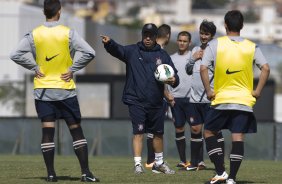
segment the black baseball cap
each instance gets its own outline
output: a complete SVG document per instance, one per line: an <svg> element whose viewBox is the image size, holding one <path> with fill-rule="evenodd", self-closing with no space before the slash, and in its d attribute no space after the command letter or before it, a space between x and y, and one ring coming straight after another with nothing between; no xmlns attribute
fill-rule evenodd
<svg viewBox="0 0 282 184"><path fill-rule="evenodd" d="M157 26L156 25L152 23L147 23L149 24L145 24L142 29L142 35L145 33L150 33L152 35L157 36L158 30Z"/></svg>

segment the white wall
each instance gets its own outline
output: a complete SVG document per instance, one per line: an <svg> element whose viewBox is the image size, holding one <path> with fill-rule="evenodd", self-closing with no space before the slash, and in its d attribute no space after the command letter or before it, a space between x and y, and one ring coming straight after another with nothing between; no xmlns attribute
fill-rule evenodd
<svg viewBox="0 0 282 184"><path fill-rule="evenodd" d="M0 33L0 41L1 39L0 48L0 81L13 80L18 80L20 79L19 70L14 63L9 60L9 54L12 49L15 45L18 42L19 38L18 30L20 29L19 25L20 19L19 15L20 3L4 1L5 2L0 2L0 22L1 26Z"/></svg>

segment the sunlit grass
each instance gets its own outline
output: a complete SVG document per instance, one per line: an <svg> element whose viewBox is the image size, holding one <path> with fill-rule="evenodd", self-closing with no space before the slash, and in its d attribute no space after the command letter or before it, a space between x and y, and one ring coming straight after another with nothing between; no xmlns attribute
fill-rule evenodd
<svg viewBox="0 0 282 184"><path fill-rule="evenodd" d="M178 161L176 158L170 158L167 160L170 166L177 171L175 175L153 174L150 170L146 170L145 174L139 175L135 175L133 171L133 158L129 157L90 157L90 167L95 175L101 179L101 183L129 184L138 183L170 184L169 183L201 184L205 183L208 179L214 175L213 165L207 160L208 169L203 171L194 171L190 172L186 171L178 171L175 166ZM41 155L31 156L16 156L0 155L0 161L1 165L0 170L0 183L3 184L7 183L12 184L36 184L45 183L46 171L43 160ZM256 184L254 183L282 183L282 177L281 173L282 169L282 162L255 160L244 160L237 177L237 184L248 183ZM75 156L55 156L55 164L57 175L59 180L58 183L80 183L80 170L78 162ZM226 161L227 171L229 170L229 166L228 161Z"/></svg>

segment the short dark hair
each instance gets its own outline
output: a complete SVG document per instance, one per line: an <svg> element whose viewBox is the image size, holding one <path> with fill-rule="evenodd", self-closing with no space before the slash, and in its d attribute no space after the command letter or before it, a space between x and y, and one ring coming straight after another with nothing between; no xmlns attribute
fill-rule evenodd
<svg viewBox="0 0 282 184"><path fill-rule="evenodd" d="M191 41L191 34L187 31L182 31L178 33L177 39L179 39L180 36L187 36L189 41Z"/></svg>
<svg viewBox="0 0 282 184"><path fill-rule="evenodd" d="M47 19L49 19L55 16L61 8L61 5L60 0L44 0L44 13Z"/></svg>
<svg viewBox="0 0 282 184"><path fill-rule="evenodd" d="M159 38L163 38L167 37L168 33L170 37L171 33L171 27L170 26L166 24L162 24L162 25L158 27L158 32L157 37Z"/></svg>
<svg viewBox="0 0 282 184"><path fill-rule="evenodd" d="M200 25L200 31L202 31L206 33L209 33L213 36L212 37L216 34L216 27L214 23L205 19L205 21L204 19Z"/></svg>
<svg viewBox="0 0 282 184"><path fill-rule="evenodd" d="M230 10L232 11L228 11L225 15L224 20L227 27L229 31L240 32L240 31L243 27L244 18L242 14L239 10Z"/></svg>

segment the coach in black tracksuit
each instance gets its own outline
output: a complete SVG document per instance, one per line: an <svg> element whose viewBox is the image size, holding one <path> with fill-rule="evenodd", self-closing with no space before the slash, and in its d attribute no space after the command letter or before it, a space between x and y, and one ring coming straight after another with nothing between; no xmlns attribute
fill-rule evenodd
<svg viewBox="0 0 282 184"><path fill-rule="evenodd" d="M167 165L163 161L163 135L164 131L165 107L166 105L163 100L164 94L164 83L158 82L154 76L154 72L159 64L168 64L172 66L175 72L175 76L164 82L174 87L176 87L179 83L179 79L173 63L169 55L156 43L157 27L153 24L145 24L142 30L142 41L135 44L124 46L118 44L107 36L101 36L106 50L113 56L123 61L126 65L126 81L122 98L124 103L128 106L133 128L133 146L135 166L135 173L140 174L144 172L141 162L141 158L143 138L143 133L152 133L155 135L154 139L155 161L152 171L156 173L174 174L173 170L169 169Z"/></svg>

